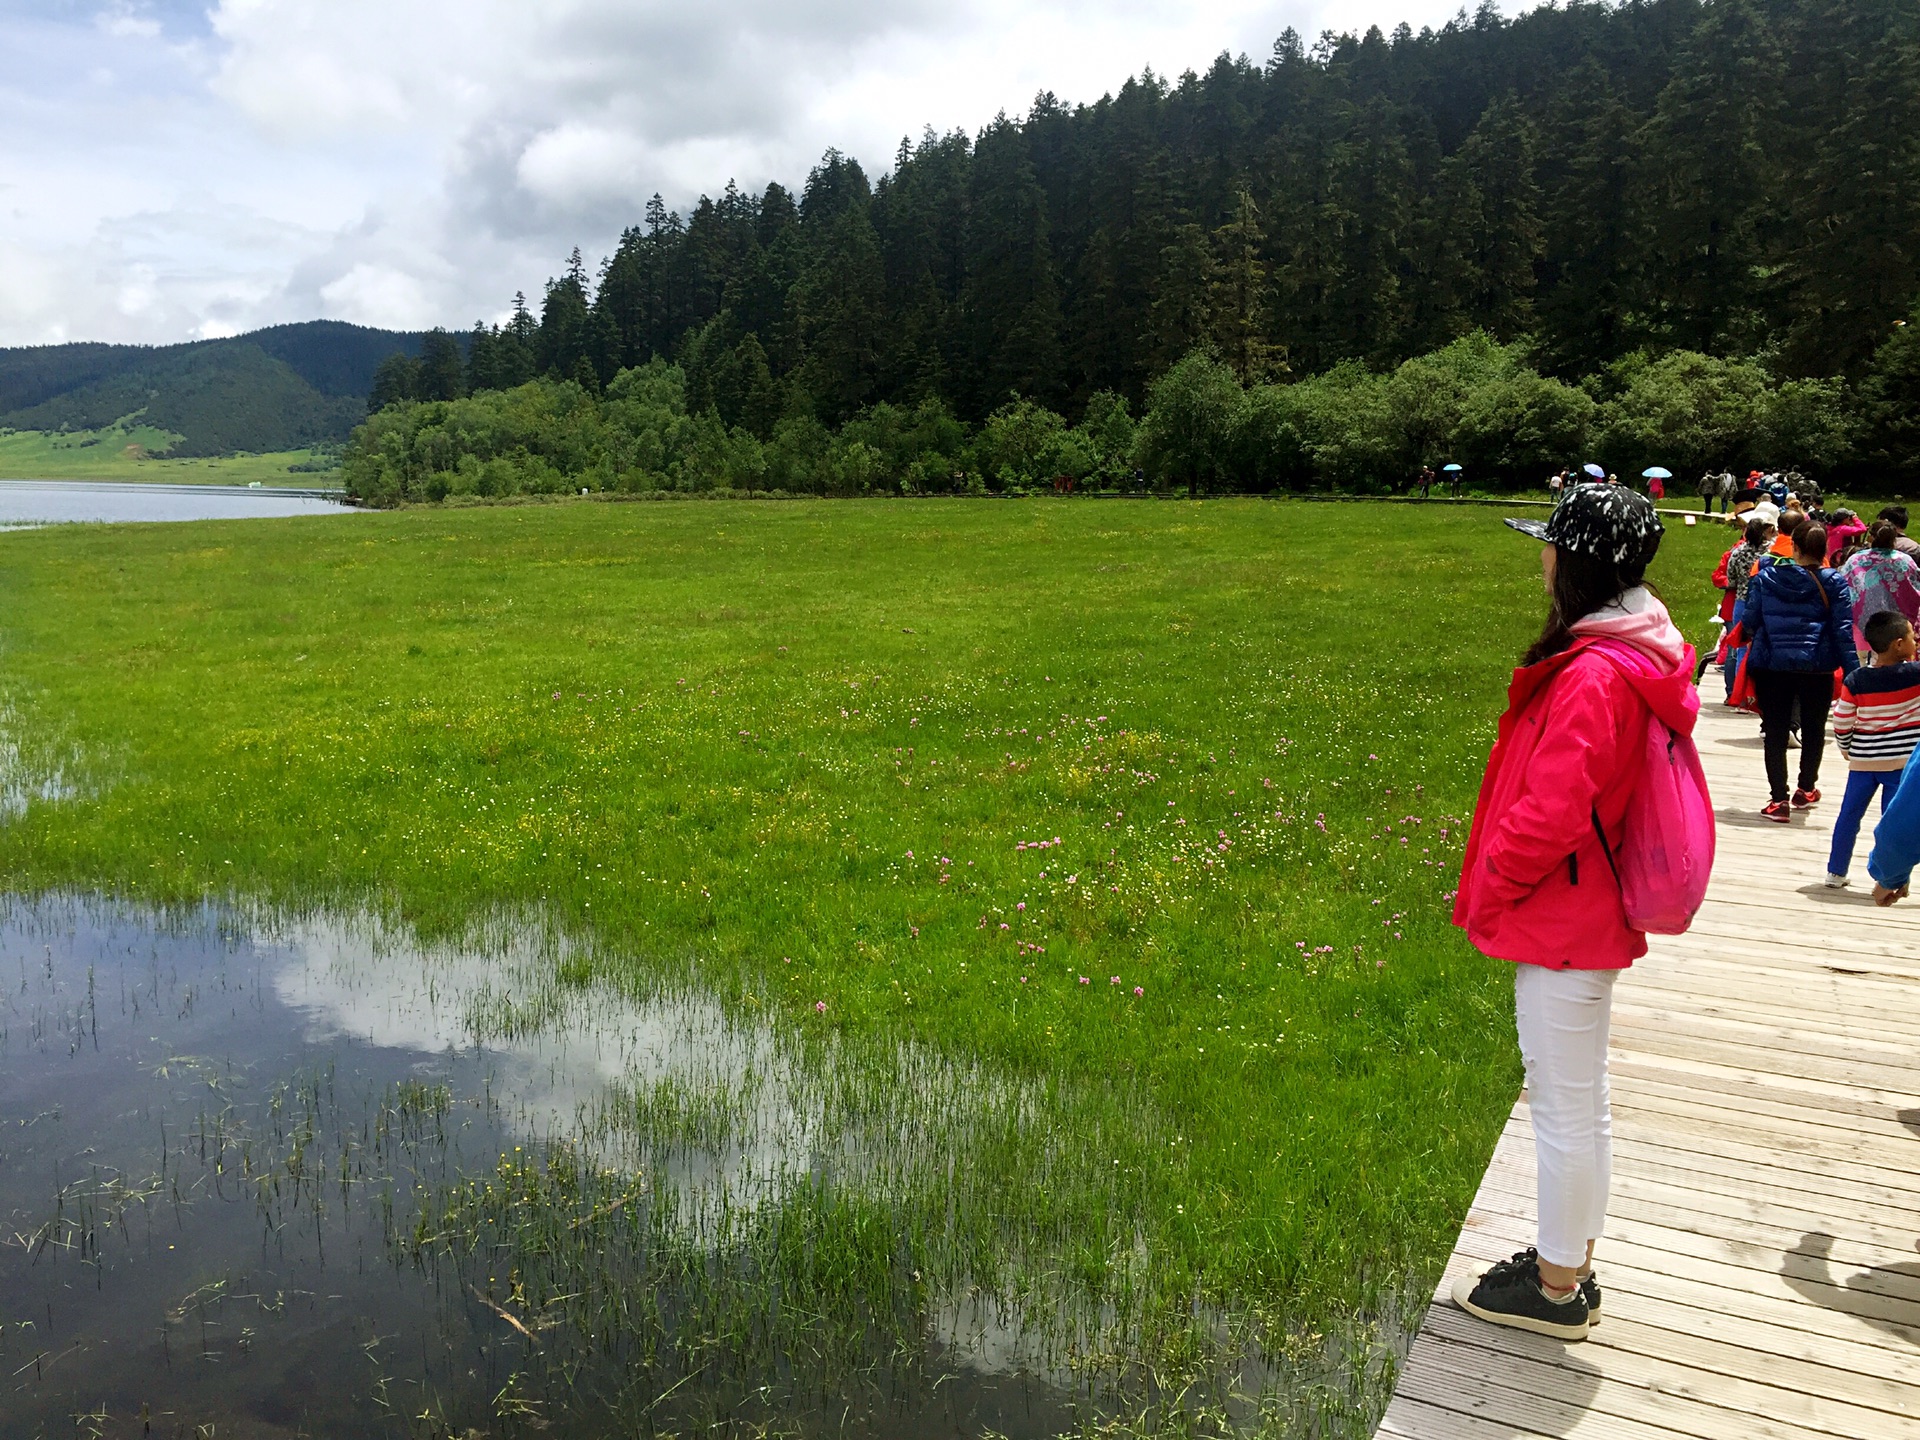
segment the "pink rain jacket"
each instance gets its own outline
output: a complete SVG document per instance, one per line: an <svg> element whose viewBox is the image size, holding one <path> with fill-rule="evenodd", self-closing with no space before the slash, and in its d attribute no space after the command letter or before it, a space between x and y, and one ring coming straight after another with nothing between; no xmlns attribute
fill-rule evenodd
<svg viewBox="0 0 1920 1440"><path fill-rule="evenodd" d="M1658 600L1642 587L1573 627L1577 642L1567 650L1515 672L1478 799L1453 915L1477 949L1494 958L1563 968L1619 969L1646 953L1645 933L1627 927L1620 891L1592 823L1596 813L1617 856L1625 813L1641 767L1649 708L1676 731L1691 735L1700 702L1691 681L1693 653ZM1603 638L1611 655L1625 659L1635 673L1629 676L1617 659L1592 650Z"/></svg>

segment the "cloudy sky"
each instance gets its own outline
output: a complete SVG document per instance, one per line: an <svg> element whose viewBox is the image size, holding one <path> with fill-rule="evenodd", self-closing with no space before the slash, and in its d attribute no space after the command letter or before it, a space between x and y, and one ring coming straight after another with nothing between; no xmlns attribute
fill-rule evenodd
<svg viewBox="0 0 1920 1440"><path fill-rule="evenodd" d="M828 145L853 153L877 176L903 134L981 126L1002 108L1018 115L1042 88L1068 101L1092 101L1147 65L1173 76L1226 50L1265 59L1278 32L1444 23L1456 0L526 0L0 0L0 346L81 339L168 342L323 316L401 329L498 317L517 288L534 294L576 242L595 260L656 189L678 208L727 182L797 184Z"/></svg>

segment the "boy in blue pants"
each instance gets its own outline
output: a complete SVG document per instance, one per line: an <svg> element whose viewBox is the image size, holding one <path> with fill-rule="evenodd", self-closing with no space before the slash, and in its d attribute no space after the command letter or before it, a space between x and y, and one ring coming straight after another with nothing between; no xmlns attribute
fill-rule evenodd
<svg viewBox="0 0 1920 1440"><path fill-rule="evenodd" d="M1832 712L1832 730L1837 745L1849 763L1848 783L1834 827L1826 886L1844 887L1860 824L1874 796L1879 794L1883 817L1920 738L1920 664L1915 664L1916 644L1912 625L1896 611L1880 611L1869 617L1863 628L1874 662L1848 674Z"/></svg>

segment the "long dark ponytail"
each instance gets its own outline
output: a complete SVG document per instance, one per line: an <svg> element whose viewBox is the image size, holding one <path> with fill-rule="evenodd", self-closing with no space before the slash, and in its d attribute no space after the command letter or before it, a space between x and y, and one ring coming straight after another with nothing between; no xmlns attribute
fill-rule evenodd
<svg viewBox="0 0 1920 1440"><path fill-rule="evenodd" d="M1573 642L1571 624L1616 601L1626 591L1644 583L1645 570L1658 548L1660 536L1655 535L1640 561L1621 565L1611 557L1574 552L1557 545L1549 612L1542 633L1522 658L1522 665L1530 665L1567 649Z"/></svg>

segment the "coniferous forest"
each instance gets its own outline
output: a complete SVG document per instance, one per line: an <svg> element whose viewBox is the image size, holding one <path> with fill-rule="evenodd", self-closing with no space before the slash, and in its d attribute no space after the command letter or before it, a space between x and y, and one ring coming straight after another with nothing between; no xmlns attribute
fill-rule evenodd
<svg viewBox="0 0 1920 1440"><path fill-rule="evenodd" d="M1920 341L1906 323L1920 297L1920 0L1578 0L1504 20L1489 3L1436 31L1280 37L1264 59L1220 57L1205 75L1142 75L1092 105L1039 96L1024 118L999 117L981 131L905 139L880 173L830 151L798 189L725 190L680 216L655 197L597 268L577 252L536 303L382 369L369 422L349 452L349 481L370 497L595 483L644 488L991 489L1046 482L1179 484L1197 489L1392 488L1420 465L1457 461L1488 482L1536 481L1556 465L1598 456L1614 467L1793 466L1887 489L1920 481Z"/></svg>

